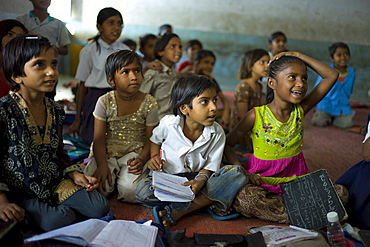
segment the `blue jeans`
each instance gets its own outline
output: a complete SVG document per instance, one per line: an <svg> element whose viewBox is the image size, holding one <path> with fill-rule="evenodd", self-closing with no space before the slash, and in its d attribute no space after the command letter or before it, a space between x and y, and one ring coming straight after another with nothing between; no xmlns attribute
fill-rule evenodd
<svg viewBox="0 0 370 247"><path fill-rule="evenodd" d="M216 209L225 210L230 208L236 195L243 186L248 183L248 179L245 170L239 166L227 165L218 170L208 179L206 183L200 191L204 195L210 200L215 202ZM152 186L152 177L148 177L140 181L136 190L136 198L139 203L149 206L154 206L169 205L173 209L183 211L189 208L190 202L162 202L154 196L154 189ZM176 174L178 175L186 177L191 181L198 173L186 173L184 174Z"/></svg>
<svg viewBox="0 0 370 247"><path fill-rule="evenodd" d="M59 205L57 206L51 206L37 198L28 198L24 200L19 198L14 200L19 206L26 210L26 214L30 220L43 230L48 231L68 225L74 222L76 218L76 212L80 213L80 214L89 218L100 218L104 216L109 212L110 208L108 200L97 191L86 191L84 188L75 193Z"/></svg>

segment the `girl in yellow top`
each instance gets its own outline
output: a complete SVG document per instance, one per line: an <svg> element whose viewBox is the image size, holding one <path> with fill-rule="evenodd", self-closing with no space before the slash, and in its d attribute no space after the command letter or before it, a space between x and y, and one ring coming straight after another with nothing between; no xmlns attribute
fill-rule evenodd
<svg viewBox="0 0 370 247"><path fill-rule="evenodd" d="M281 192L280 186L271 186L263 183L257 173L262 176L277 177L290 177L296 175L302 175L310 172L305 162L301 149L303 138L304 117L329 91L338 77L338 71L314 59L297 52L283 52L272 58L269 64L268 79L268 85L272 90L273 94L269 103L265 105L251 109L240 121L227 137L225 152L228 163L241 165L233 150L233 146L246 134L251 131L250 136L252 140L254 152L244 166L249 175L250 180L255 186L247 185L240 191L234 204L236 210L247 216L256 216L263 219L274 220L282 222L288 222L284 207L276 208L275 205L282 205L280 198ZM310 67L324 79L310 93L306 95L308 88L307 81L308 77L306 65ZM271 205L253 196L258 195L261 199L261 193L268 198L271 194L274 200Z"/></svg>

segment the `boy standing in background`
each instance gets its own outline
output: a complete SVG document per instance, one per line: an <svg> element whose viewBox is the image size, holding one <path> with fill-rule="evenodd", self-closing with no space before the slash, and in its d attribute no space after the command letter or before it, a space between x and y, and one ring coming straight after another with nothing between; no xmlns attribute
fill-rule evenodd
<svg viewBox="0 0 370 247"><path fill-rule="evenodd" d="M68 55L68 46L70 43L70 39L68 31L65 26L63 22L55 18L50 16L47 10L50 5L51 0L28 0L33 4L33 9L27 14L17 17L16 19L24 24L27 29L31 32L33 32L39 35L43 35L49 39L51 43L57 47L58 53L60 55Z"/></svg>
<svg viewBox="0 0 370 247"><path fill-rule="evenodd" d="M333 64L329 66L339 71L339 76L335 84L329 92L318 104L312 118L311 123L316 126L323 127L331 124L339 128L349 128L353 126L353 118L355 113L351 111L350 100L351 93L352 94L355 76L355 70L347 65L350 58L350 51L348 45L340 42L332 44L329 48L330 58ZM316 85L323 79L319 76L316 82Z"/></svg>

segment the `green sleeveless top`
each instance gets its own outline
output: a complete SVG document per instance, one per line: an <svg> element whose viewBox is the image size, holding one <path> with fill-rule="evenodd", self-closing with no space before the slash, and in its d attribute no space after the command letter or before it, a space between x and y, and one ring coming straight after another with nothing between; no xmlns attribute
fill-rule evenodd
<svg viewBox="0 0 370 247"><path fill-rule="evenodd" d="M299 105L294 104L289 120L285 123L283 123L277 120L267 105L254 108L256 117L254 126L251 132L251 137L254 149L254 156L263 160L275 160L293 157L301 152L301 148L303 139L304 113L302 107Z"/></svg>

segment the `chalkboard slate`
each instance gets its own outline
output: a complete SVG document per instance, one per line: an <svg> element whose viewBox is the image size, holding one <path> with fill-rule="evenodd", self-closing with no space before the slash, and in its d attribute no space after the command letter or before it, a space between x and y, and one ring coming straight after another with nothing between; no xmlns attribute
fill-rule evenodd
<svg viewBox="0 0 370 247"><path fill-rule="evenodd" d="M347 214L340 200L326 171L322 169L303 177L281 185L283 191L282 198L287 210L287 212L290 224L308 229L315 229L323 227L327 225L327 213L333 211L337 212L340 220L343 220L347 218Z"/></svg>

